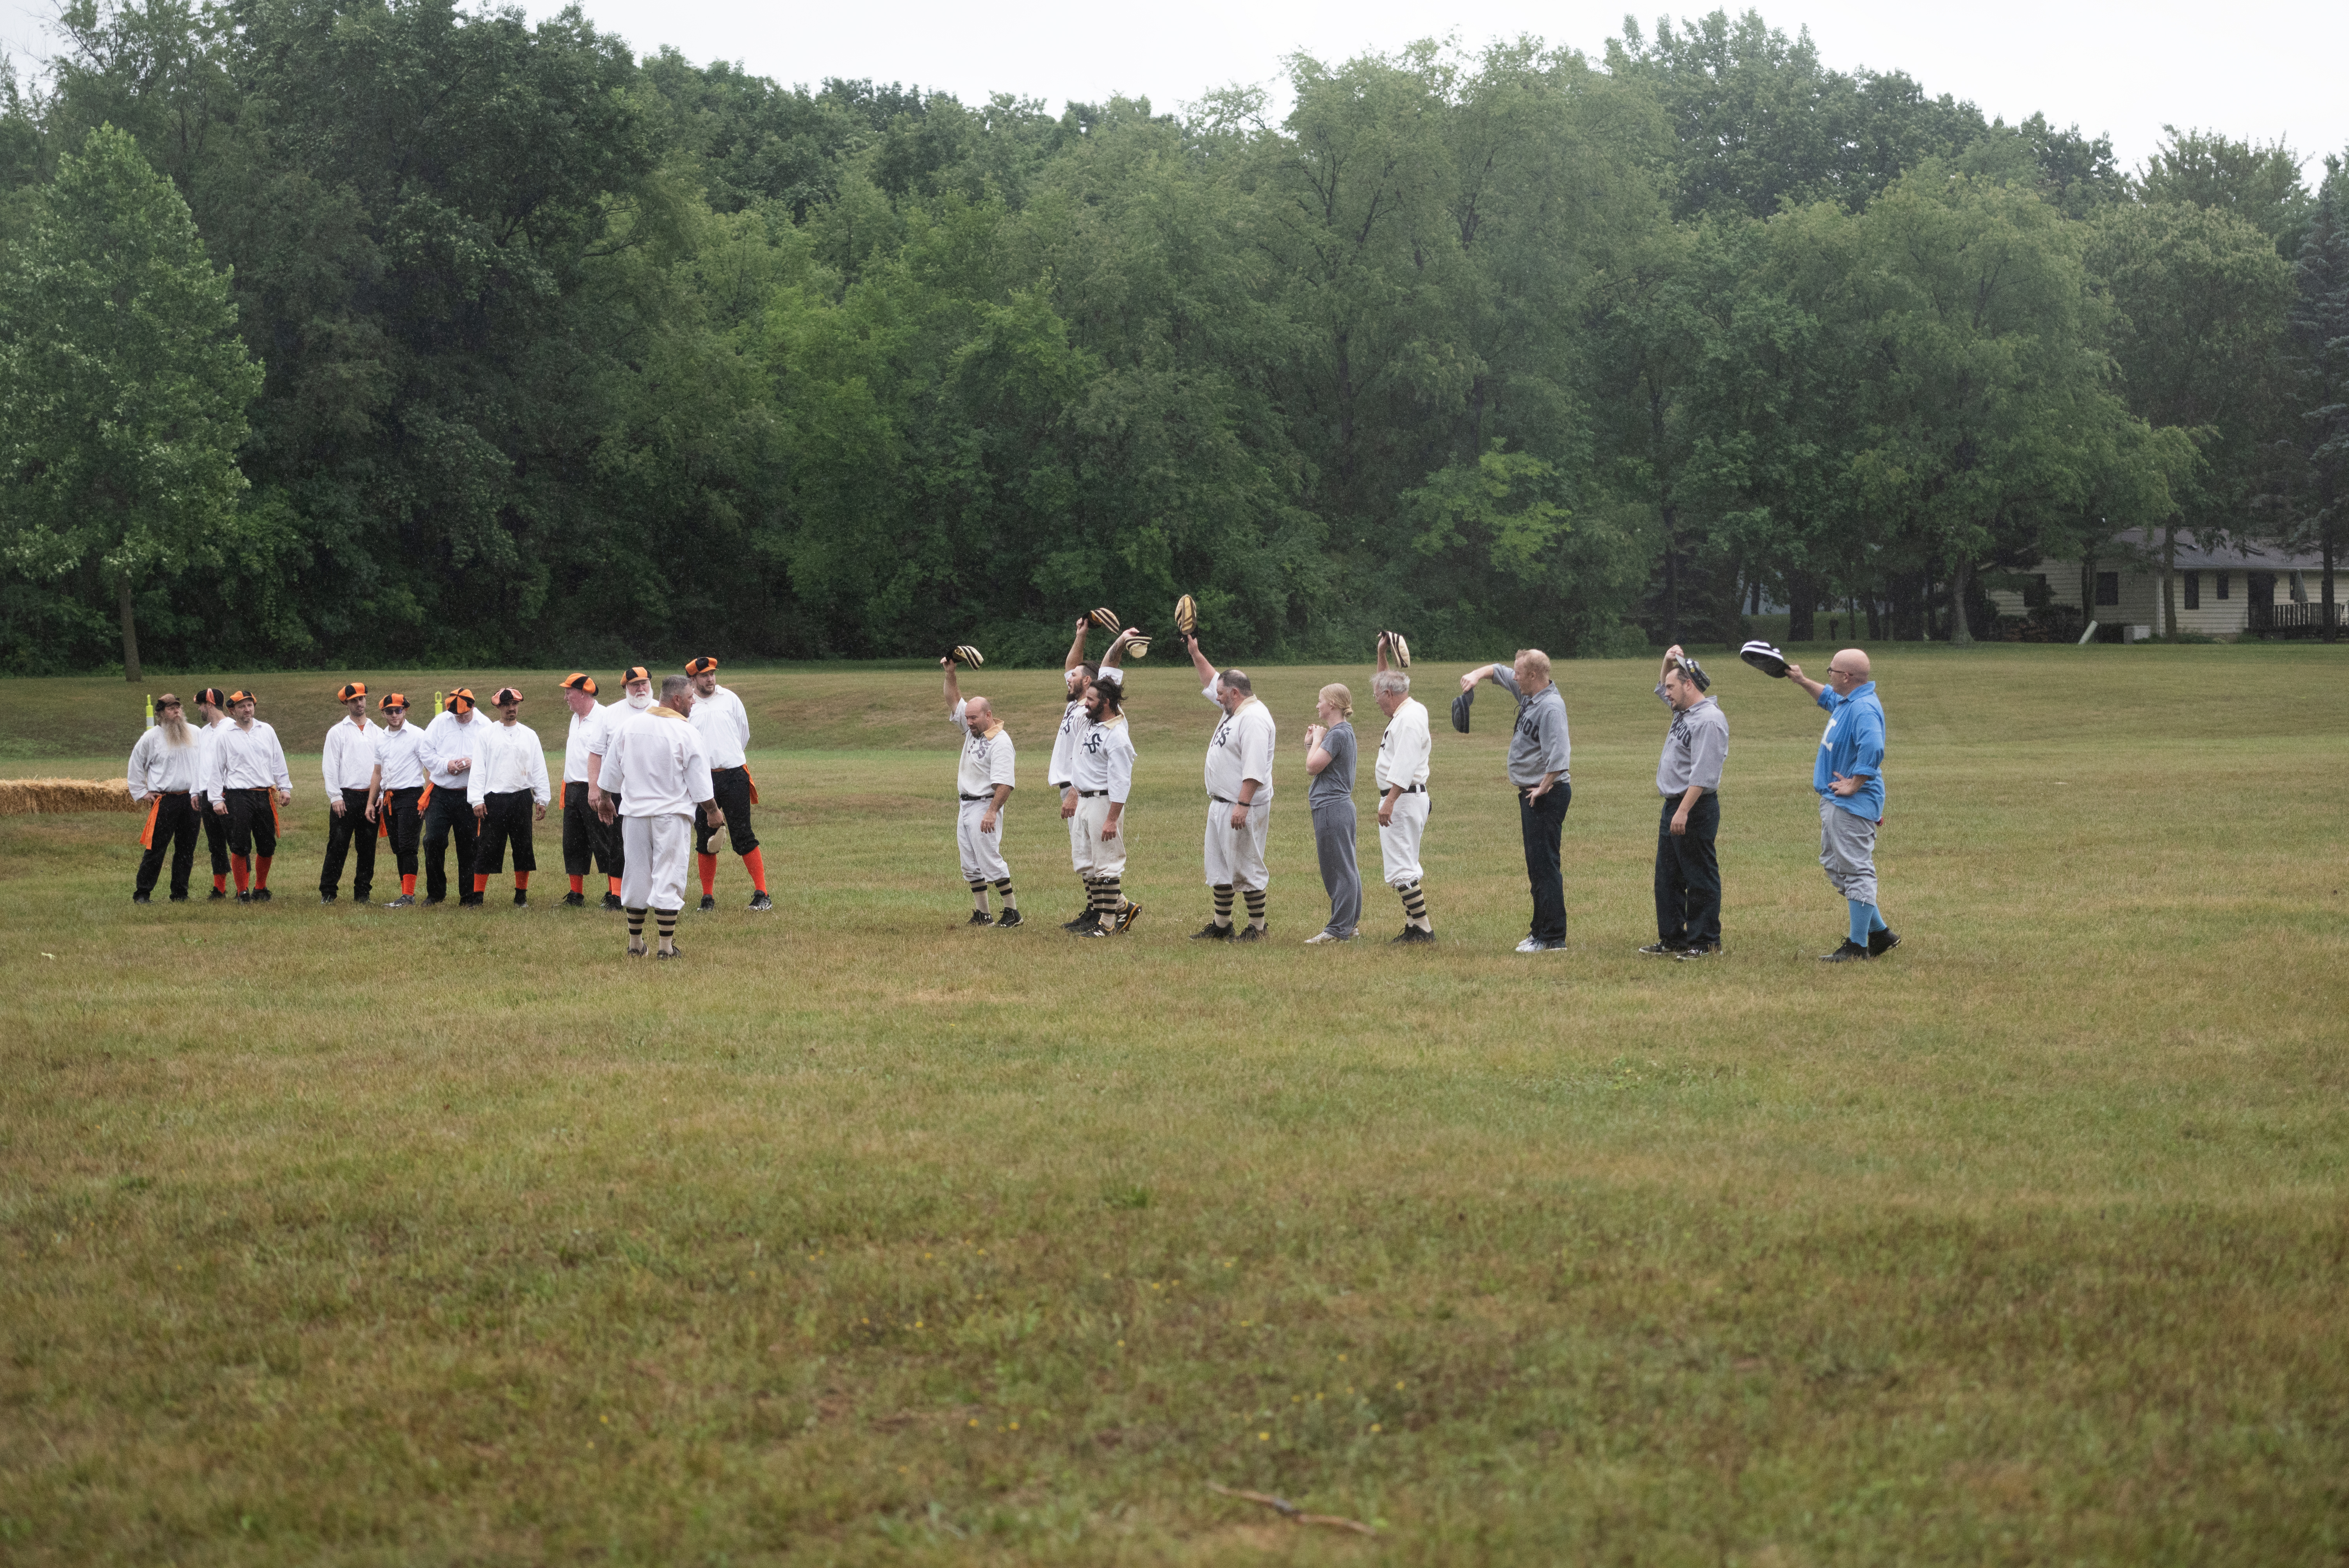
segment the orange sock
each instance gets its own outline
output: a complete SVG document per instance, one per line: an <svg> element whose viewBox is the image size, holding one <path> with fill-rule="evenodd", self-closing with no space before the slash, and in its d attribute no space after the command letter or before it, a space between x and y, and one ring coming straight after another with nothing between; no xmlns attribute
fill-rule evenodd
<svg viewBox="0 0 2349 1568"><path fill-rule="evenodd" d="M227 879L225 874L215 874L212 878L212 883L215 891L225 892Z"/></svg>
<svg viewBox="0 0 2349 1568"><path fill-rule="evenodd" d="M608 891L615 896L618 895L621 886L621 879L616 876L607 878Z"/></svg>
<svg viewBox="0 0 2349 1568"><path fill-rule="evenodd" d="M249 868L246 857L232 854L231 859L235 883L239 892L247 892L249 887Z"/></svg>
<svg viewBox="0 0 2349 1568"><path fill-rule="evenodd" d="M751 878L755 890L763 892L768 889L763 866L762 850L754 848L743 857L744 864Z"/></svg>
<svg viewBox="0 0 2349 1568"><path fill-rule="evenodd" d="M254 886L259 889L266 889L273 856L256 857Z"/></svg>
<svg viewBox="0 0 2349 1568"><path fill-rule="evenodd" d="M412 873L406 873L399 876L402 895L412 896L415 890L416 875Z"/></svg>
<svg viewBox="0 0 2349 1568"><path fill-rule="evenodd" d="M582 895L584 892L584 885L585 878L584 874L577 874L569 876L570 891L574 895Z"/></svg>
<svg viewBox="0 0 2349 1568"><path fill-rule="evenodd" d="M714 887L719 858L713 853L698 855L699 875L704 896L714 896Z"/></svg>
<svg viewBox="0 0 2349 1568"><path fill-rule="evenodd" d="M485 892L489 878L488 873L476 873L473 878L473 884L472 891L478 894Z"/></svg>
<svg viewBox="0 0 2349 1568"><path fill-rule="evenodd" d="M525 871L517 871L514 874L515 887L519 890L526 890L529 884L530 872Z"/></svg>

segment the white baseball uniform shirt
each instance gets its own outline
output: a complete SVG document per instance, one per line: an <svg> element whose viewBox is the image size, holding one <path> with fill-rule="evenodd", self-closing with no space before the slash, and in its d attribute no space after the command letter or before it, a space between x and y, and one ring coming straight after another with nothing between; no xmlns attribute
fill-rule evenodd
<svg viewBox="0 0 2349 1568"><path fill-rule="evenodd" d="M543 806L550 802L550 786L543 750L535 731L518 721L512 725L493 721L475 746L473 765L466 776L468 803L481 806L488 795L529 790L537 805Z"/></svg>
<svg viewBox="0 0 2349 1568"><path fill-rule="evenodd" d="M224 790L234 789L272 789L290 792L291 782L285 754L275 730L267 722L255 719L247 728L232 722L214 738L207 790L214 806L224 806Z"/></svg>
<svg viewBox="0 0 2349 1568"><path fill-rule="evenodd" d="M355 725L347 717L328 730L322 750L322 776L329 802L337 799L342 790L366 790L369 786L375 763L374 740L382 728L363 717Z"/></svg>
<svg viewBox="0 0 2349 1568"><path fill-rule="evenodd" d="M142 801L153 795L194 793L202 786L204 748L202 742L202 725L190 727L187 745L171 746L164 730L158 725L144 731L129 755L126 778L131 800Z"/></svg>
<svg viewBox="0 0 2349 1568"><path fill-rule="evenodd" d="M746 710L737 696L725 686L718 684L708 697L697 696L688 719L700 741L711 769L740 769L745 765L750 729Z"/></svg>
<svg viewBox="0 0 2349 1568"><path fill-rule="evenodd" d="M381 788L387 792L397 789L422 788L427 781L423 750L423 729L406 722L398 727L379 727L376 732L374 746L376 765L381 769Z"/></svg>

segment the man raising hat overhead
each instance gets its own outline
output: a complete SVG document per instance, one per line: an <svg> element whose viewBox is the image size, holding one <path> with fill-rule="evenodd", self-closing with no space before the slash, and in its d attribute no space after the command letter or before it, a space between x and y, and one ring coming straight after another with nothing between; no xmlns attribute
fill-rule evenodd
<svg viewBox="0 0 2349 1568"><path fill-rule="evenodd" d="M237 902L268 902L272 896L266 883L276 844L279 807L291 804L290 773L274 727L256 718L254 695L240 689L228 695L230 723L216 732L212 748L207 789L214 813L226 819Z"/></svg>
<svg viewBox="0 0 2349 1568"><path fill-rule="evenodd" d="M1461 676L1461 692L1472 694L1479 682L1488 677L1518 700L1518 713L1507 756L1506 771L1519 798L1521 835L1532 905L1531 926L1516 951L1531 954L1566 949L1568 917L1563 891L1560 849L1563 825L1571 800L1570 738L1568 712L1554 680L1549 656L1540 649L1521 649L1511 663L1482 665Z"/></svg>
<svg viewBox="0 0 2349 1568"><path fill-rule="evenodd" d="M681 675L664 679L661 703L616 726L609 735L601 774L607 820L616 811L625 841L622 901L628 923L627 954L641 956L646 951L643 930L648 908L657 922L660 959L678 957L673 936L686 892L688 852L696 814L714 824L718 817L707 758L688 717L696 703L691 681Z"/></svg>
<svg viewBox="0 0 2349 1568"><path fill-rule="evenodd" d="M356 847L357 853L352 892L357 902L366 903L371 889L376 850L376 826L367 812L376 763L376 740L381 730L367 719L367 686L355 682L339 686L336 696L348 716L328 730L322 750L322 774L330 811L329 834L319 882L322 904L336 903L346 856Z"/></svg>
<svg viewBox="0 0 2349 1568"><path fill-rule="evenodd" d="M1889 952L1901 941L1882 918L1873 851L1885 812L1886 716L1866 652L1847 647L1829 659L1825 684L1810 680L1797 665L1788 665L1786 676L1807 692L1830 717L1816 755L1813 787L1820 800L1821 835L1820 862L1833 888L1846 900L1849 928L1846 939L1823 959L1827 962L1869 961Z"/></svg>
<svg viewBox="0 0 2349 1568"><path fill-rule="evenodd" d="M225 900L230 866L226 818L210 810L202 796L203 784L200 784L191 802L202 820L209 851L213 886L207 901ZM199 747L199 780L209 781L211 769L211 756L219 730L229 724L226 695L219 687L206 687L196 693L195 705L199 717L194 727Z"/></svg>
<svg viewBox="0 0 2349 1568"><path fill-rule="evenodd" d="M951 655L939 661L945 671L944 688L950 720L964 736L957 772L958 797L957 841L963 875L975 901L969 924L1011 928L1022 923L1009 869L1002 852L1004 811L1016 786L1016 751L1011 738L984 696L964 697L959 691L956 660ZM990 885L1000 894L1004 909L999 920L989 916L987 893Z"/></svg>
<svg viewBox="0 0 2349 1568"><path fill-rule="evenodd" d="M501 716L476 742L472 767L467 772L467 797L481 829L471 891L476 903L482 902L490 876L502 872L506 849L511 841L514 864L514 906L526 907L529 875L535 868L531 826L543 818L551 794L543 751L535 731L517 722L523 693L506 686L492 696Z"/></svg>
<svg viewBox="0 0 2349 1568"><path fill-rule="evenodd" d="M1372 684L1375 702L1388 719L1376 758L1374 778L1381 798L1377 812L1383 878L1401 899L1407 923L1392 942L1406 944L1433 943L1434 939L1424 891L1421 850L1430 811L1431 725L1425 706L1410 696L1411 678L1402 667L1390 668L1390 655L1397 647L1393 634L1381 634Z"/></svg>
<svg viewBox="0 0 2349 1568"><path fill-rule="evenodd" d="M424 731L407 723L408 701L403 693L386 693L378 705L386 720L375 732L375 764L371 773L367 817L390 842L399 876L400 892L386 907L413 907L421 824L419 803L428 781L422 749Z"/></svg>
<svg viewBox="0 0 2349 1568"><path fill-rule="evenodd" d="M701 740L709 764L714 797L723 814L731 849L742 859L755 888L748 907L758 912L771 909L760 845L751 824L750 809L759 798L747 765L746 748L750 734L747 712L737 696L717 682L718 661L707 655L692 659L686 667L695 694L690 721ZM702 892L699 909L705 913L715 910L714 890L718 859L714 849L715 823L698 824L695 840Z"/></svg>
<svg viewBox="0 0 2349 1568"><path fill-rule="evenodd" d="M167 852L171 854L171 902L186 902L199 830L196 794L202 780L202 745L197 732L186 723L179 697L167 692L154 701L156 723L143 732L129 758L127 782L131 800L151 802L140 841L144 851L134 884L133 903L148 903Z"/></svg>
<svg viewBox="0 0 2349 1568"><path fill-rule="evenodd" d="M603 897L605 908L619 908L619 861L614 847L618 834L603 821L589 800L599 773L603 757L597 748L613 712L596 702L598 686L591 676L576 671L561 684L570 713L563 778L562 846L570 887L562 903L566 907L584 907L584 882L592 870L600 870L608 883Z"/></svg>
<svg viewBox="0 0 2349 1568"><path fill-rule="evenodd" d="M441 903L447 895L446 857L453 836L460 882L458 902L460 908L482 902L471 889L470 880L478 846L477 820L466 797L476 745L491 726L478 715L471 689L459 687L449 695L445 708L426 728L420 748L427 773L427 786L420 801L424 814L423 851L428 906Z"/></svg>
<svg viewBox="0 0 2349 1568"><path fill-rule="evenodd" d="M1212 923L1194 934L1194 939L1257 941L1266 939L1268 873L1265 856L1273 792L1272 769L1277 742L1276 725L1270 711L1254 694L1250 676L1237 668L1218 671L1201 653L1195 632L1186 634L1187 650L1204 683L1202 696L1221 707L1225 717L1214 731L1206 754L1205 775L1209 801L1204 851L1206 879L1215 897ZM1246 901L1249 923L1236 934L1231 909L1236 887Z"/></svg>

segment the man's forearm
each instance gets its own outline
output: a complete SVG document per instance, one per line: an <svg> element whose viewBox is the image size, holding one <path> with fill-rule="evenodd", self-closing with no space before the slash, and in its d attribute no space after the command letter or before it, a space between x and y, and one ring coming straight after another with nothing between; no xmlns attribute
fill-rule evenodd
<svg viewBox="0 0 2349 1568"><path fill-rule="evenodd" d="M1013 791L1013 787L1008 784L999 784L994 786L991 810L999 814L1008 802Z"/></svg>
<svg viewBox="0 0 2349 1568"><path fill-rule="evenodd" d="M1677 814L1684 818L1691 812L1705 792L1703 787L1692 783L1686 790L1679 803Z"/></svg>

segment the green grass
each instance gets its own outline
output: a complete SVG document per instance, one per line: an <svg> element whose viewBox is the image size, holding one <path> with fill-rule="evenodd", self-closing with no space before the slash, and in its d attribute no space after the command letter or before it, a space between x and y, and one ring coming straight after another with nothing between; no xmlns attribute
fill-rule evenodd
<svg viewBox="0 0 2349 1568"><path fill-rule="evenodd" d="M1572 952L1529 960L1513 799L1499 782L1506 707L1487 687L1470 738L1439 727L1427 882L1440 947L1299 946L1321 920L1296 740L1321 680L1353 682L1367 754L1379 727L1363 670L1260 673L1283 727L1269 947L1201 945L1199 756L1213 716L1176 666L1136 676L1132 938L1077 945L1051 929L1078 902L1040 772L1059 698L1050 672L988 674L1030 782L1007 825L1030 929L968 932L951 844L952 745L930 675L843 668L744 674L778 913L754 919L730 857L717 918L688 920L680 965L624 964L616 920L549 909L393 913L302 902L322 841L315 761L305 756L272 906L132 908L134 818L0 818L0 1555L9 1562L1126 1562L2340 1563L2349 1552L2349 948L2340 780L2349 764L2349 649L1889 647L1878 657L1893 736L1884 905L1908 943L1885 964L1821 969L1842 919L1818 870L1808 770L1822 717L1790 690L1722 661L1733 739L1723 799L1728 954L1707 966L1645 963L1660 710L1645 663L1562 665L1577 743L1567 847ZM0 724L10 772L111 772L133 732L119 681L18 684ZM296 747L333 718L326 678L232 676L252 681ZM1376 1542L1286 1525L1210 1480L1379 1523ZM553 676L532 676L533 718L559 739ZM1371 889L1369 932L1401 924L1391 893Z"/></svg>

